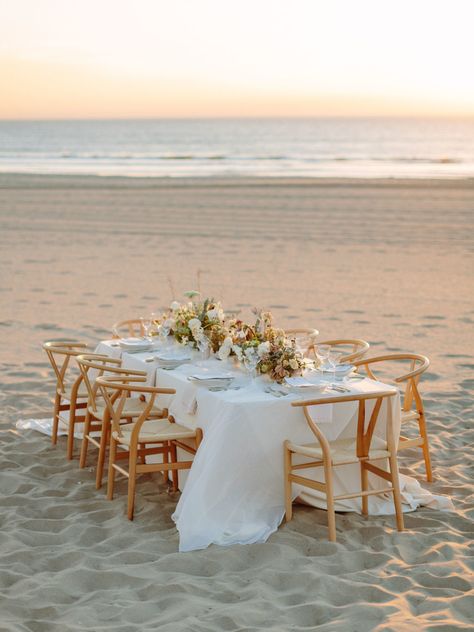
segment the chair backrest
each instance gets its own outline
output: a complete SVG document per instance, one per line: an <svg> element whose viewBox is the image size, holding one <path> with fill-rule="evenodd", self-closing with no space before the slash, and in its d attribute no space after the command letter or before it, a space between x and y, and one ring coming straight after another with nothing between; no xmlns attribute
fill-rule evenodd
<svg viewBox="0 0 474 632"><path fill-rule="evenodd" d="M125 328L126 334L130 337L143 337L145 334L145 332L142 319L138 318L136 319L125 320L117 322L113 325L112 330L113 338L120 338L120 330Z"/></svg>
<svg viewBox="0 0 474 632"><path fill-rule="evenodd" d="M348 363L352 363L361 358L366 354L370 347L369 343L361 339L334 339L336 340L318 341L317 345L327 345L331 347L339 347L343 355L340 360L341 362ZM315 352L315 348L313 347L313 352Z"/></svg>
<svg viewBox="0 0 474 632"><path fill-rule="evenodd" d="M140 414L135 420L135 424L131 437L132 443L138 434L141 425L147 419L154 404L157 395L162 394L175 394L175 389L171 388L162 388L145 385L146 377L142 376L128 375L102 375L96 379L96 383L106 403L112 424L112 430L122 436L120 421L123 417L123 411L126 400L132 393L144 395L149 395Z"/></svg>
<svg viewBox="0 0 474 632"><path fill-rule="evenodd" d="M295 407L302 407L308 425L317 438L322 448L325 459L331 460L331 452L329 442L317 425L317 420L313 419L309 408L315 406L338 403L358 402L358 417L356 438L356 456L365 458L369 453L372 439L376 426L383 401L387 399L386 439L389 451L396 452L397 444L394 433L391 402L389 400L398 393L394 390L387 390L376 393L365 393L316 398L312 400L295 401L290 404ZM366 422L366 401L376 400L368 422Z"/></svg>
<svg viewBox="0 0 474 632"><path fill-rule="evenodd" d="M139 371L128 369L122 369L121 364L122 360L103 355L91 354L86 355L80 355L76 358L88 392L88 410L94 414L97 414L97 404L96 400L98 387L97 382L97 378L105 375L103 374L116 376L117 378L131 376L138 376L146 379L147 375L146 371Z"/></svg>
<svg viewBox="0 0 474 632"><path fill-rule="evenodd" d="M397 362L402 362L409 365L409 371L393 378L394 383L406 383L402 407L404 411L410 411L414 401L419 412L423 412L423 406L420 394L418 388L418 383L422 374L428 369L430 362L427 357L419 354L409 353L397 353L395 354L387 354L370 358L365 358L358 360L353 363L356 367L363 367L369 377L376 380L377 378L373 370L375 364L386 364Z"/></svg>
<svg viewBox="0 0 474 632"><path fill-rule="evenodd" d="M66 374L70 368L69 363L71 357L75 357L83 353L87 350L88 344L76 341L65 341L47 341L43 343L43 348L47 355L51 365L55 373L57 381L57 388L60 393L65 393L66 383Z"/></svg>

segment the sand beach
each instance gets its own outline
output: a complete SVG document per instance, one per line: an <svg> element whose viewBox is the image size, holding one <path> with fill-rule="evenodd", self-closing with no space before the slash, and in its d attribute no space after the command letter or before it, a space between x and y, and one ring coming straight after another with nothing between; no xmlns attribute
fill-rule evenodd
<svg viewBox="0 0 474 632"><path fill-rule="evenodd" d="M407 632L418 629L440 632L470 629L474 616L472 584L472 450L474 342L474 179L413 180L392 179L218 178L143 178L0 174L0 466L0 632L193 631L293 630ZM325 512L297 505L292 523L282 525L267 543L178 553L178 536L171 518L177 499L156 475L139 482L134 523L124 516L125 481L119 483L116 499L109 503L94 487L94 468L79 469L77 460L66 462L63 437L56 449L39 432L15 430L17 419L50 417L54 379L40 342L49 339L76 338L93 344L109 336L113 322L160 310L191 288L221 300L226 307L247 316L253 306L269 308L281 327L311 326L320 330L320 338L357 337L370 341L371 353L413 351L427 355L433 362L420 388L426 405L435 481L427 485L420 451L407 451L400 457L401 471L417 477L428 490L451 496L456 510L447 513L425 507L406 515L406 533L396 533L393 518L346 514L338 517L338 543L327 542Z"/></svg>

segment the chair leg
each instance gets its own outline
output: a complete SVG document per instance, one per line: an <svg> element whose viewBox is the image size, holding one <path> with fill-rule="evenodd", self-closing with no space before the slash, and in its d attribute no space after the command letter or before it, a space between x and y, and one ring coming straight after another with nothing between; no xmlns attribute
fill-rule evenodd
<svg viewBox="0 0 474 632"><path fill-rule="evenodd" d="M67 459L71 461L73 457L74 443L74 428L76 413L76 406L75 402L71 402L69 413L69 420L67 442Z"/></svg>
<svg viewBox="0 0 474 632"><path fill-rule="evenodd" d="M137 451L136 445L134 446L130 446L129 459L129 468L128 491L127 512L127 516L129 520L133 520L136 480Z"/></svg>
<svg viewBox="0 0 474 632"><path fill-rule="evenodd" d="M422 446L425 464L426 472L426 477L428 482L432 482L433 480L431 461L426 423L425 417L423 411L420 415L418 422L419 424L419 432L423 439L423 446Z"/></svg>
<svg viewBox="0 0 474 632"><path fill-rule="evenodd" d="M56 392L53 415L53 422L51 440L53 445L57 444L58 431L59 419L59 411L61 399L61 395Z"/></svg>
<svg viewBox="0 0 474 632"><path fill-rule="evenodd" d="M109 438L110 424L110 420L107 415L104 415L104 418L102 422L102 426L98 458L96 473L96 489L100 489L102 486L103 473L107 446Z"/></svg>
<svg viewBox="0 0 474 632"><path fill-rule="evenodd" d="M400 484L399 479L398 466L396 454L392 454L389 458L390 469L392 481L394 501L396 515L397 531L404 531L404 522L402 506L401 499Z"/></svg>
<svg viewBox="0 0 474 632"><path fill-rule="evenodd" d="M324 462L325 484L326 488L326 495L328 519L328 523L329 541L335 542L336 540L335 508L334 501L332 470L332 464L325 459Z"/></svg>
<svg viewBox="0 0 474 632"><path fill-rule="evenodd" d="M113 465L115 461L117 447L117 443L112 434L110 438L109 461L108 473L107 494L108 501L113 499L115 478L115 473L116 471Z"/></svg>
<svg viewBox="0 0 474 632"><path fill-rule="evenodd" d="M368 491L368 471L364 466L364 462L362 461L360 462L361 482L361 491ZM368 514L368 497L363 495L361 499L362 501L362 515L367 516Z"/></svg>
<svg viewBox="0 0 474 632"><path fill-rule="evenodd" d="M80 468L84 468L86 463L87 456L88 442L88 435L90 431L90 426L91 420L89 411L87 411L85 416L84 425L84 432L83 436L81 449L80 460L79 464Z"/></svg>
<svg viewBox="0 0 474 632"><path fill-rule="evenodd" d="M171 470L172 474L172 482L173 492L177 492L179 487L178 470ZM177 449L175 443L171 441L170 446L171 462L176 463L178 462L177 453Z"/></svg>
<svg viewBox="0 0 474 632"><path fill-rule="evenodd" d="M170 442L168 441L163 443L162 445L165 450L162 455L162 459L164 464L169 464L169 460ZM169 480L169 470L163 470L162 473L163 479L166 484Z"/></svg>
<svg viewBox="0 0 474 632"><path fill-rule="evenodd" d="M292 518L292 487L291 482L289 478L291 471L292 460L291 453L287 446L285 441L284 448L284 485L285 507L285 518L288 523Z"/></svg>

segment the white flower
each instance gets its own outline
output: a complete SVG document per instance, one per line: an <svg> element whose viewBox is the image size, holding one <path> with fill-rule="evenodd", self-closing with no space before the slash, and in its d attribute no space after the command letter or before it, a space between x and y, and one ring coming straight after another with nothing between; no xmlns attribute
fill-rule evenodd
<svg viewBox="0 0 474 632"><path fill-rule="evenodd" d="M180 307L180 303L177 301L173 301L170 306L170 309L173 311L175 311L179 309Z"/></svg>
<svg viewBox="0 0 474 632"><path fill-rule="evenodd" d="M290 367L294 370L297 370L299 367L299 365L296 359L292 358L289 362Z"/></svg>
<svg viewBox="0 0 474 632"><path fill-rule="evenodd" d="M267 341L260 344L259 345L257 349L258 356L261 358L270 352L270 343L271 342Z"/></svg>
<svg viewBox="0 0 474 632"><path fill-rule="evenodd" d="M195 330L199 330L202 328L201 321L197 318L193 318L189 320L188 325L191 331Z"/></svg>

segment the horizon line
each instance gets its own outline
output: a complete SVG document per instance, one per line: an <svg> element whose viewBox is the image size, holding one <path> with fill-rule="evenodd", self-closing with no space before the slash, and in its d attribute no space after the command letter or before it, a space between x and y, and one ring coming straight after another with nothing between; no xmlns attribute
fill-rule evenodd
<svg viewBox="0 0 474 632"><path fill-rule="evenodd" d="M163 120L174 121L185 120L189 121L224 120L305 120L326 119L339 120L358 119L362 120L373 119L414 119L418 120L423 119L452 119L465 120L474 118L474 112L470 114L439 113L421 114L346 114L334 115L328 114L306 115L247 115L231 116L227 115L171 116L123 116L105 117L101 116L69 117L58 116L44 117L0 117L0 122L22 122L95 121L99 122L112 121L154 121Z"/></svg>

